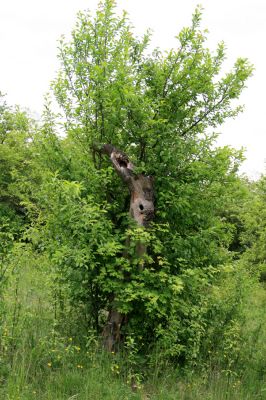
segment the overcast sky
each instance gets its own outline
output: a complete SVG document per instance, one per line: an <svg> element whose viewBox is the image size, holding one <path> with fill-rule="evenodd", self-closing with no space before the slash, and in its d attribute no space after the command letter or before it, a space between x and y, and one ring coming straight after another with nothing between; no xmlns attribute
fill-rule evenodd
<svg viewBox="0 0 266 400"><path fill-rule="evenodd" d="M237 148L245 147L247 160L244 164L242 170L252 177L257 177L261 173L266 171L266 132L265 123L266 105L264 100L266 87L266 53L265 49L266 31L266 0L117 0L118 10L124 9L128 11L131 21L135 27L136 33L141 34L149 27L153 30L153 46L167 49L176 45L174 37L182 27L190 24L192 14L197 4L201 4L204 8L202 27L209 30L208 46L214 50L219 41L224 40L227 46L227 60L225 64L226 69L230 68L238 56L247 57L255 66L256 70L241 98L241 103L245 104L245 110L243 114L221 126L219 143L232 145ZM86 9L95 10L98 0L0 0L0 49L1 53L0 72L0 91L7 94L7 99L10 104L18 104L40 114L42 109L43 97L48 90L50 81L54 78L58 67L57 54L57 41L62 34L69 35L75 23L77 11Z"/></svg>

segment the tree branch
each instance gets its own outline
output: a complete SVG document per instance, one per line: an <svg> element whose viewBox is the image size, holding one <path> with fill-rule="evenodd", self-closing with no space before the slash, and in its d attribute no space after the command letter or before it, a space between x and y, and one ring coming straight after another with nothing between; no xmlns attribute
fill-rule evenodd
<svg viewBox="0 0 266 400"><path fill-rule="evenodd" d="M94 151L108 155L116 171L123 180L128 184L135 173L133 173L134 167L133 165L126 154L112 145L108 144L103 144L105 145L97 146L93 146Z"/></svg>
<svg viewBox="0 0 266 400"><path fill-rule="evenodd" d="M211 113L225 100L227 96L226 91L227 93L227 89L226 89L221 99L216 103L209 109L200 117L192 124L186 129L181 133L181 136L184 136L191 130L195 127L201 122Z"/></svg>

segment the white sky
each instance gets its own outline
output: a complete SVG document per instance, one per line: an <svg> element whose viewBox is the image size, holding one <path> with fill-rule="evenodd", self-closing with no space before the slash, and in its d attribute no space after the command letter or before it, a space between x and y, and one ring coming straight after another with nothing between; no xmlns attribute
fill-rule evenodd
<svg viewBox="0 0 266 400"><path fill-rule="evenodd" d="M248 87L243 94L240 102L246 105L244 113L223 125L220 129L221 134L219 144L228 144L238 148L244 146L247 150L246 154L247 160L244 164L242 170L252 177L257 177L260 173L265 172L266 150L265 103L264 99L266 86L266 53L265 49L266 31L266 0L121 0L117 0L118 8L127 10L137 33L141 34L148 28L153 29L153 46L166 49L175 46L174 36L179 32L182 27L190 24L192 13L199 2L204 8L202 27L209 29L209 37L208 46L214 50L216 45L219 41L224 40L227 46L227 56L226 67L230 68L237 57L247 57L256 67L254 75L248 83ZM7 93L7 99L10 104L18 104L40 114L42 109L43 95L49 90L49 84L54 77L58 66L57 57L57 41L62 34L69 34L75 23L77 11L86 9L95 10L98 0L0 0L0 91Z"/></svg>

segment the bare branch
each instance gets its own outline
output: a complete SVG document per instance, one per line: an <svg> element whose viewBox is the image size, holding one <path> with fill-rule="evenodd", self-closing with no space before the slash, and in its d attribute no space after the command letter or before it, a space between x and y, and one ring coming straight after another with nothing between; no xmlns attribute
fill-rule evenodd
<svg viewBox="0 0 266 400"><path fill-rule="evenodd" d="M126 183L129 183L131 179L133 176L133 171L134 167L125 153L113 146L109 144L106 144L101 147L101 152L108 155L114 167L117 172Z"/></svg>

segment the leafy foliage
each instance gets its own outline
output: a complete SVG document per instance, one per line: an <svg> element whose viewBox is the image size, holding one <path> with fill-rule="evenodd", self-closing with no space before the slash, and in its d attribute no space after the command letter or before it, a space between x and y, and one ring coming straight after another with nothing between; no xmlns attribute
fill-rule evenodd
<svg viewBox="0 0 266 400"><path fill-rule="evenodd" d="M196 9L190 27L183 29L177 37L177 48L164 53L157 49L149 54L149 31L141 38L135 37L126 13L121 16L115 15L115 1L107 0L100 4L94 17L87 13L80 13L69 44L62 38L59 50L61 68L51 87L61 110L60 120L52 113L50 99L46 100L42 121L38 127L26 113L17 108L10 108L3 102L0 108L0 160L4 167L0 173L1 207L1 261L12 285L28 265L45 282L50 298L48 323L53 325L53 339L61 347L68 334L88 341L88 331L98 335L106 322L108 310L113 306L127 317L123 333L130 373L139 377L138 367L140 354L146 355L150 366L156 365L158 348L162 365L170 360L175 365L195 367L209 364L210 352L229 376L237 362L237 353L241 345L241 324L244 320L241 306L254 283L241 262L234 261L248 244L257 263L265 261L265 226L263 222L265 187L264 177L258 185L252 201L255 213L240 214L241 206L251 200L247 198L250 186L236 174L243 157L242 152L227 147L215 148L216 128L229 118L237 116L242 107L234 107L253 69L246 59L238 59L230 72L222 75L225 50L222 42L213 53L206 46L206 32L200 29L201 9ZM135 225L128 215L129 195L107 159L94 148L97 143L113 144L126 153L134 163L138 172L153 176L156 195L156 216L150 228L145 230ZM141 257L135 250L140 243L148 249ZM40 349L42 361L49 363ZM15 336L17 341L22 327ZM35 346L38 341L33 333ZM16 320L9 324L18 325Z"/></svg>
<svg viewBox="0 0 266 400"><path fill-rule="evenodd" d="M261 279L265 281L266 267L266 239L265 235L266 229L265 223L266 211L265 203L266 189L266 178L263 174L258 182L251 183L250 186L249 196L241 215L244 222L245 229L242 235L242 242L246 249L245 255L244 256L249 265L252 266L253 273L261 275Z"/></svg>

